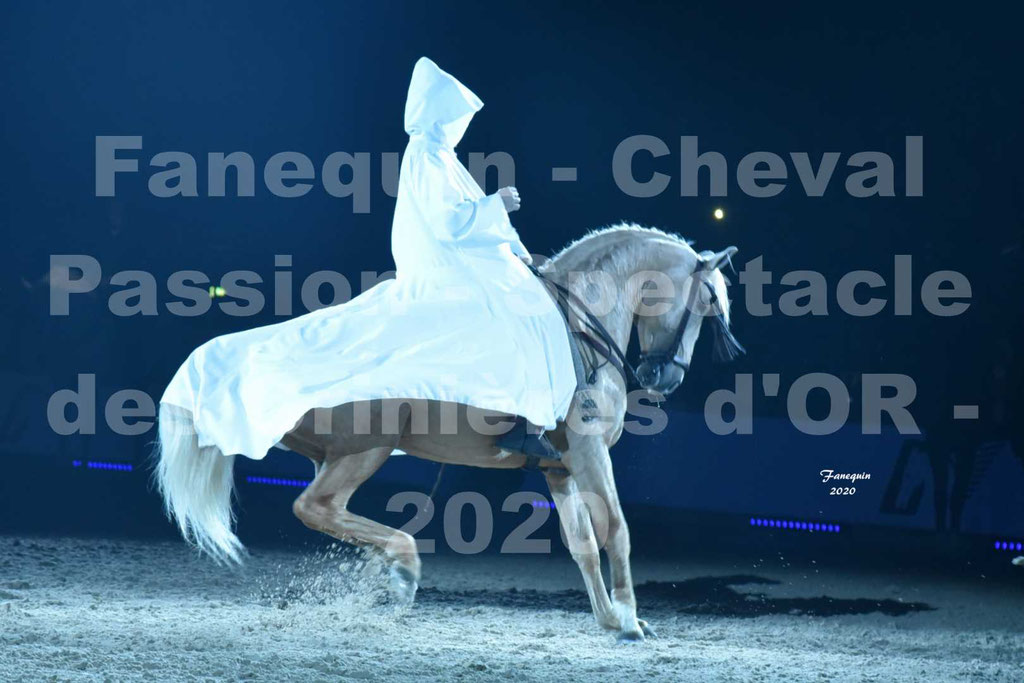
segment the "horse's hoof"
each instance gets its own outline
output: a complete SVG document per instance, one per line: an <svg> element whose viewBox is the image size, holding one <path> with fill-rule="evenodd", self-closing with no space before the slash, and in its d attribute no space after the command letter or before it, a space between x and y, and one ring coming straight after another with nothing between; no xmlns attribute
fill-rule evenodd
<svg viewBox="0 0 1024 683"><path fill-rule="evenodd" d="M410 570L403 566L394 563L389 570L389 585L390 591L396 603L402 607L407 607L413 604L418 587L418 584L414 575Z"/></svg>
<svg viewBox="0 0 1024 683"><path fill-rule="evenodd" d="M652 638L656 638L658 637L656 633L649 623L643 620L638 619L638 623L645 637Z"/></svg>
<svg viewBox="0 0 1024 683"><path fill-rule="evenodd" d="M621 631L617 638L617 643L621 645L625 644L625 645L643 642L645 638L643 633L640 629L635 631Z"/></svg>

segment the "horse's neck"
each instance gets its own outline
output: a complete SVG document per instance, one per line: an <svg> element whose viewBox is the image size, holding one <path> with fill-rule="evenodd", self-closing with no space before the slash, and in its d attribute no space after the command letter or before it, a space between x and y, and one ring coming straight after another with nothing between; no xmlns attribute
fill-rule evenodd
<svg viewBox="0 0 1024 683"><path fill-rule="evenodd" d="M635 273L646 270L660 270L664 267L658 254L646 248L644 237L633 235L618 235L614 233L596 238L592 243L582 242L562 254L552 263L549 275L572 291L585 302L593 298L586 290L588 282L601 282L585 276L594 273L610 276L615 292L602 292L603 296L612 296L613 307L606 311L596 311L595 314L621 349L626 350L634 321L636 307L634 299L638 293L629 290L630 279Z"/></svg>

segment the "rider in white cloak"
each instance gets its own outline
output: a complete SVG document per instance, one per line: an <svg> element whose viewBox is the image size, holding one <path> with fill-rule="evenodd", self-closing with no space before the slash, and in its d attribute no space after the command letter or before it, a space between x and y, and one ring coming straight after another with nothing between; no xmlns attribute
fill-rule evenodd
<svg viewBox="0 0 1024 683"><path fill-rule="evenodd" d="M520 205L514 187L486 196L453 151L482 103L474 93L425 57L415 64L405 110L405 129L410 137L402 162L391 240L397 278L383 282L346 303L321 309L280 323L218 337L195 349L173 378L160 401L192 412L200 446L217 446L222 452L260 459L311 409L382 398L431 399L464 404L520 417L512 431L499 441L501 446L543 456L549 447L543 437L526 435L525 420L549 430L566 415L578 381L564 320L540 281L526 268L531 259L507 216Z"/></svg>

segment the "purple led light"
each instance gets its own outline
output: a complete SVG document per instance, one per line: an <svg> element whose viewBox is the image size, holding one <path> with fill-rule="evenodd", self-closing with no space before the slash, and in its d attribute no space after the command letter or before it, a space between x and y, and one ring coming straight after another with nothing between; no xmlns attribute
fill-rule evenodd
<svg viewBox="0 0 1024 683"><path fill-rule="evenodd" d="M838 533L841 529L840 525L836 524L827 524L812 522L793 520L783 520L756 518L749 519L750 526L757 526L790 530L817 531L826 531L832 533ZM1011 549L1013 545L1011 542Z"/></svg>
<svg viewBox="0 0 1024 683"><path fill-rule="evenodd" d="M269 477L247 476L245 480L249 483L294 487L300 487L304 488L310 484L309 480L288 479Z"/></svg>
<svg viewBox="0 0 1024 683"><path fill-rule="evenodd" d="M1021 551L1024 547L1024 543L1013 541L1002 541L996 540L994 543L994 549L999 550Z"/></svg>
<svg viewBox="0 0 1024 683"><path fill-rule="evenodd" d="M85 465L87 469L92 469L120 471L132 471L133 467L131 464L123 463L96 461L86 461ZM76 460L77 461L72 461L73 467L79 467L82 463Z"/></svg>

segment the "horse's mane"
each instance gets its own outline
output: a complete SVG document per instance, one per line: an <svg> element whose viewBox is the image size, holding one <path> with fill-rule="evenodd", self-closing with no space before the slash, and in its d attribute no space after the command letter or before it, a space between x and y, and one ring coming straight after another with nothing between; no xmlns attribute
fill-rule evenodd
<svg viewBox="0 0 1024 683"><path fill-rule="evenodd" d="M639 235L648 235L673 241L691 248L693 242L677 234L664 231L658 228L644 226L634 223L623 222L590 230L581 237L574 240L551 257L551 261L557 261L569 251L584 248L590 243L610 235L620 235L624 238Z"/></svg>

